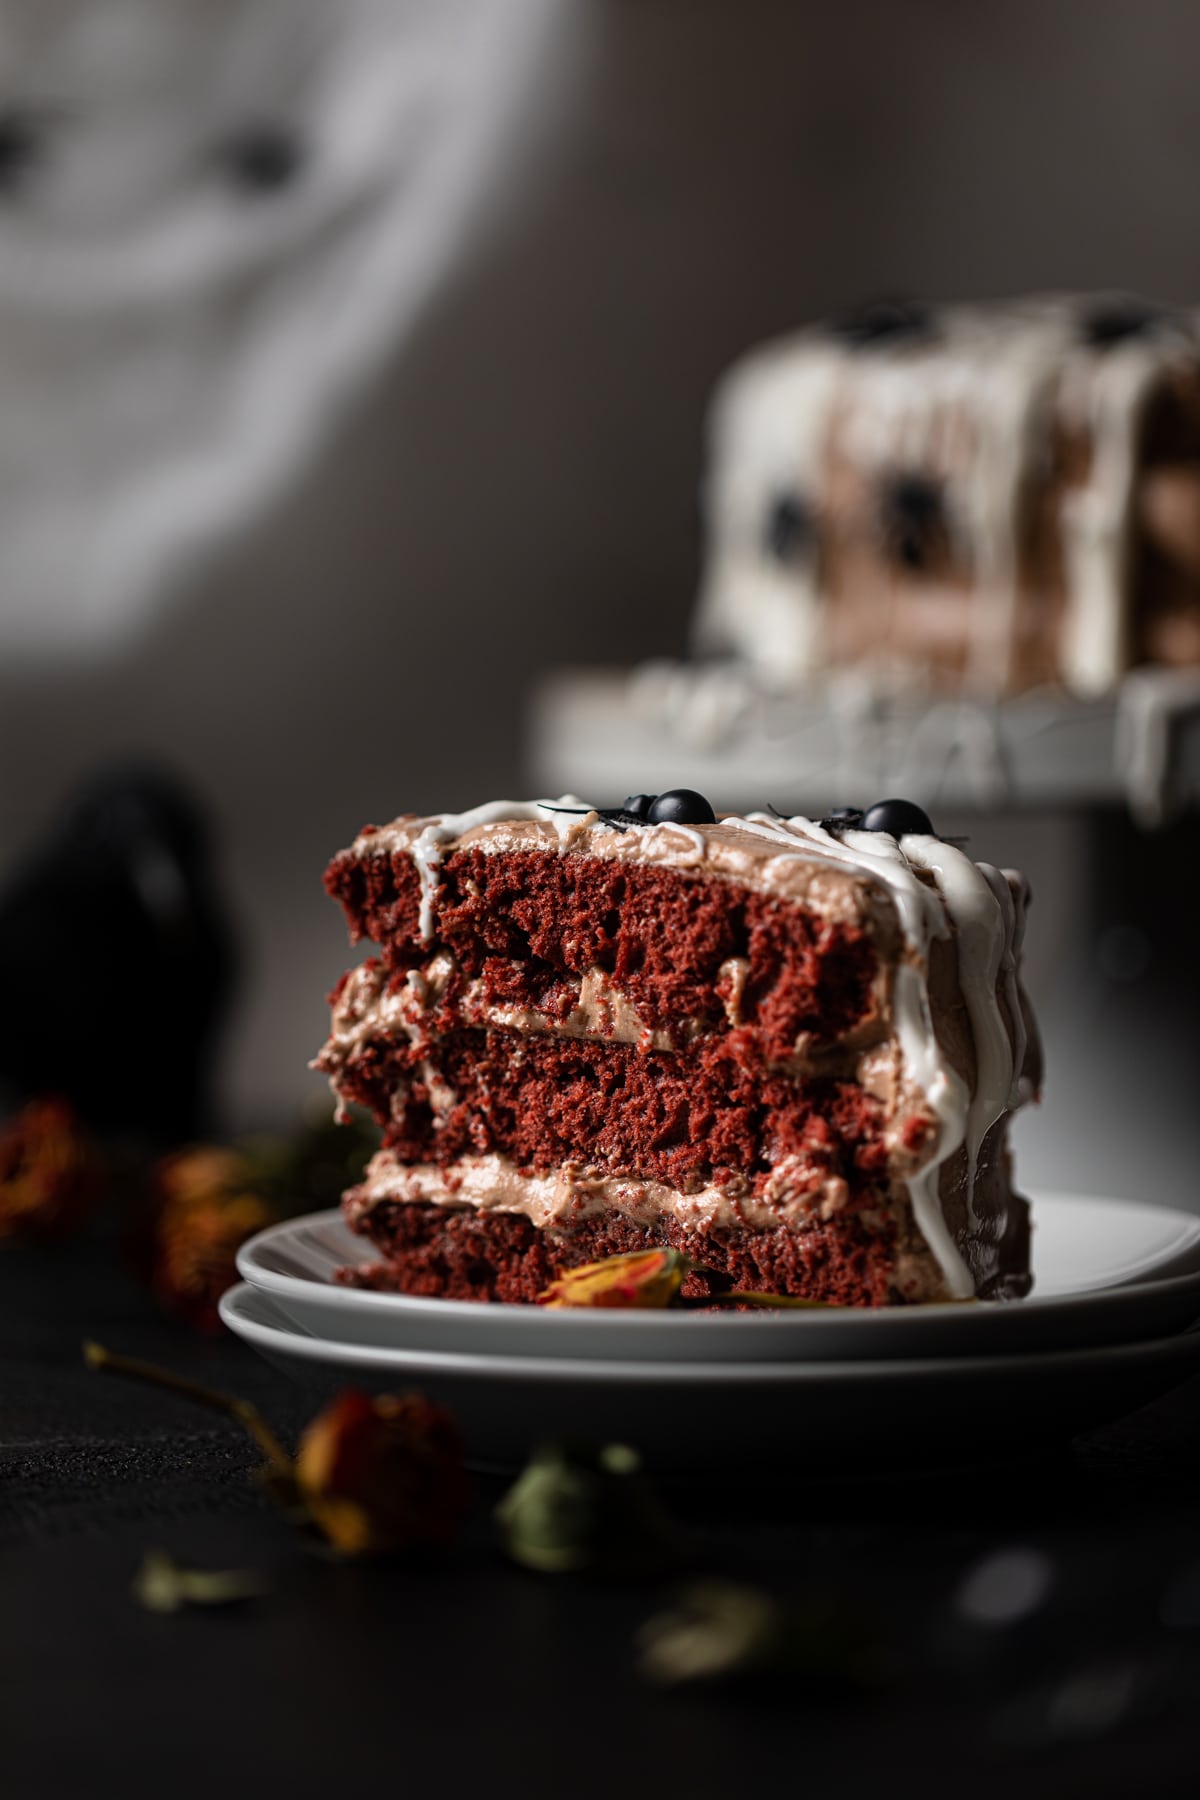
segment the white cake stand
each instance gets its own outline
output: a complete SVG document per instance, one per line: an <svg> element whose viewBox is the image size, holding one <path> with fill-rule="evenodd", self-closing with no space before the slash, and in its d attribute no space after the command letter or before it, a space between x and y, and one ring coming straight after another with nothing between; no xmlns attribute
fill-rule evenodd
<svg viewBox="0 0 1200 1800"><path fill-rule="evenodd" d="M565 670L548 677L533 696L529 758L535 785L615 805L626 792L673 786L696 787L720 810L772 804L781 811L814 813L867 796L902 794L925 805L968 808L1127 805L1140 824L1155 826L1180 813L1200 790L1200 671L1136 671L1115 696L1078 701L1055 689L1040 689L1002 703L939 696L907 687L880 688L852 671L832 674L797 691L773 694L739 664L658 661L632 670Z"/></svg>

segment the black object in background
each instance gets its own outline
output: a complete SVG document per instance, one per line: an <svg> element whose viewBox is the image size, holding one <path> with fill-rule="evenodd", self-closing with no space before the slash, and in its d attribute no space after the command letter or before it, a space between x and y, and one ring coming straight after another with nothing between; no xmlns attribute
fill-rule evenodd
<svg viewBox="0 0 1200 1800"><path fill-rule="evenodd" d="M172 774L156 765L129 765L106 769L77 792L31 857L0 893L0 1102L19 1103L35 1094L62 1094L99 1133L165 1147L204 1134L212 1129L214 1059L235 982L234 936L215 883L209 827L197 799Z"/></svg>

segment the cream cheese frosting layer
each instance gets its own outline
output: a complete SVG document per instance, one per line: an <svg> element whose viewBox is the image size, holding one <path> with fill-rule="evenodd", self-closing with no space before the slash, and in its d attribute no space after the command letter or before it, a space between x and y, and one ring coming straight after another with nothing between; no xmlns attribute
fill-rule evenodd
<svg viewBox="0 0 1200 1800"><path fill-rule="evenodd" d="M748 962L744 957L729 957L717 972L721 1006L716 1018L697 1016L674 1020L670 1031L645 1025L633 1001L606 971L594 965L579 978L563 977L560 987L575 994L569 1009L553 1015L532 1006L487 1001L481 977L462 980L450 998L450 984L459 971L455 957L440 951L419 968L393 975L375 958L350 971L332 1008L330 1036L310 1067L329 1075L336 1100L340 1078L374 1046L407 1042L415 1048L431 1048L444 1030L462 1026L634 1046L640 1051L679 1052L722 1023L735 1028L746 1022L742 1009ZM878 1097L895 1104L900 1090L893 1079L880 1089L879 1045L887 1038L886 996L876 996L876 1004L842 1036L812 1044L808 1033L800 1034L792 1056L770 1067L797 1077L834 1074L852 1077Z"/></svg>
<svg viewBox="0 0 1200 1800"><path fill-rule="evenodd" d="M824 1196L812 1191L803 1203L795 1199L781 1203L724 1188L708 1187L689 1194L662 1183L630 1177L605 1177L563 1167L547 1174L521 1173L507 1158L494 1154L462 1159L450 1168L399 1163L390 1152L381 1151L372 1160L360 1185L347 1198L350 1225L360 1225L381 1202L475 1208L480 1212L519 1213L541 1230L568 1226L615 1212L643 1227L670 1217L688 1232L766 1230L787 1226L798 1228L829 1220L845 1205L843 1185L833 1180ZM943 1299L948 1291L937 1261L912 1243L900 1243L893 1285L908 1301ZM780 1170L780 1187L787 1188L787 1171Z"/></svg>
<svg viewBox="0 0 1200 1800"><path fill-rule="evenodd" d="M329 1040L312 1066L331 1074L354 1060L373 1039L397 1040L403 1036L415 1043L428 1036L444 1004L447 986L459 968L454 958L442 951L418 969L408 970L403 977L392 976L375 960L360 965L349 974L333 1007ZM479 977L467 980L449 1009L456 1024L638 1045L642 1049L671 1049L673 1039L664 1031L646 1027L631 1000L601 967L593 967L577 980L562 983L575 989L574 1005L562 1016L553 1016L533 1007L486 1001ZM731 972L726 1012L732 1023L737 1018L735 977Z"/></svg>
<svg viewBox="0 0 1200 1800"><path fill-rule="evenodd" d="M411 857L421 883L420 933L427 942L433 939L438 867L448 851L477 849L487 855L528 851L595 856L618 862L667 867L685 873L729 879L757 891L801 902L832 922L854 923L866 918L884 931L891 911L885 890L843 858L831 857L818 840L763 831L754 821L777 822L765 815L728 815L707 827L666 823L619 829L573 795L553 801L497 801L457 815L403 816L385 826L365 828L347 852L356 860L399 854Z"/></svg>
<svg viewBox="0 0 1200 1800"><path fill-rule="evenodd" d="M866 922L885 954L889 943L895 953L888 1002L897 1066L887 1072L896 1116L917 1097L936 1121L936 1130L914 1157L892 1142L892 1169L906 1179L916 1225L936 1260L948 1293L958 1298L972 1293L976 1284L942 1207L941 1174L952 1158L963 1165L967 1224L971 1235L980 1224L973 1211L976 1170L987 1135L1037 1082L1018 967L1026 892L1019 877L978 864L938 838L846 830L833 833L814 821L753 813L699 826L666 824L617 829L572 795L553 802L495 802L462 814L404 818L360 834L350 853L356 859L407 854L421 875L421 933L434 939L439 865L447 851L471 848L489 854L531 850L669 867L686 875L729 880L803 904L831 920ZM617 1177L591 1178L586 1190L566 1176L518 1178L544 1184L519 1191L540 1197L520 1203L534 1221L563 1217L554 1207L616 1204L610 1194L661 1187ZM434 1185L458 1178L458 1203L486 1206L486 1191L514 1194L513 1179L486 1158L472 1174L458 1163L451 1174L389 1169L387 1181ZM410 1032L421 1030L434 960L380 1000L384 1021ZM351 977L343 1015L318 1065L329 1068L354 1051L355 1033L379 1026ZM953 962L953 994L931 993L934 963ZM714 1219L744 1198L728 1188L710 1196ZM967 1042L956 1047L948 1021L955 1012L965 1013ZM618 997L603 1034L624 1042ZM580 1035L597 1029L581 991ZM540 1022L515 1017L503 1022L520 1031ZM691 1209L699 1197L690 1194L679 1199ZM774 1223L781 1213L767 1201Z"/></svg>
<svg viewBox="0 0 1200 1800"><path fill-rule="evenodd" d="M385 1149L375 1155L354 1195L361 1211L385 1198L447 1206L469 1205L479 1210L521 1213L538 1227L567 1224L616 1210L642 1225L668 1215L692 1227L759 1228L777 1225L788 1215L780 1208L751 1197L748 1183L707 1186L689 1194L663 1183L625 1175L609 1176L566 1166L542 1173L522 1171L503 1155L493 1153L459 1159L450 1166L402 1163Z"/></svg>

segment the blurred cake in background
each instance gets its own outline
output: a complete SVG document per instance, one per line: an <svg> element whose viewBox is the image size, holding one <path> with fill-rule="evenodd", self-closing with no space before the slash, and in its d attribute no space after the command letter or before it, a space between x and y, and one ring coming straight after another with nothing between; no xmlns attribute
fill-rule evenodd
<svg viewBox="0 0 1200 1800"><path fill-rule="evenodd" d="M564 672L547 682L535 703L530 774L543 784L613 792L653 774L696 785L731 807L764 793L799 811L898 786L929 805L1127 803L1141 824L1160 824L1200 789L1200 314L1112 296L1044 296L941 308L882 302L747 351L718 382L709 411L703 568L688 655L623 672Z"/></svg>
<svg viewBox="0 0 1200 1800"><path fill-rule="evenodd" d="M1108 693L1133 666L1200 664L1200 318L1128 300L1056 297L936 310L912 305L880 304L749 352L720 383L711 413L706 570L696 624L697 648L735 654L776 686L846 663L872 668L882 680L912 678L981 695L1013 693L1052 682L1083 698Z"/></svg>

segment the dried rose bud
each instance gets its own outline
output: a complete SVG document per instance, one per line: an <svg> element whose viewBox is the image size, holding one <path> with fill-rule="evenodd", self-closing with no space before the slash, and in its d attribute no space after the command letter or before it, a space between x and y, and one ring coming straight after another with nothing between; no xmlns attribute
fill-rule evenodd
<svg viewBox="0 0 1200 1800"><path fill-rule="evenodd" d="M66 1100L50 1097L30 1101L0 1133L0 1238L23 1236L54 1236L65 1232L78 1224L100 1192L102 1173L98 1153Z"/></svg>
<svg viewBox="0 0 1200 1800"><path fill-rule="evenodd" d="M539 1297L540 1303L550 1307L583 1307L625 1309L664 1309L676 1300L692 1264L684 1254L671 1248L615 1256L570 1269L554 1281Z"/></svg>
<svg viewBox="0 0 1200 1800"><path fill-rule="evenodd" d="M275 1220L275 1209L253 1186L254 1171L247 1159L235 1151L213 1147L196 1147L165 1158L155 1170L159 1204L153 1227L152 1284L157 1297L170 1309L205 1331L219 1329L218 1303L223 1293L237 1281L236 1253L249 1237Z"/></svg>
<svg viewBox="0 0 1200 1800"><path fill-rule="evenodd" d="M353 1390L344 1391L307 1426L294 1461L254 1404L87 1340L81 1348L88 1368L142 1381L181 1394L236 1421L250 1434L267 1459L258 1477L268 1495L298 1523L346 1555L444 1545L457 1533L471 1496L458 1431L451 1416L418 1394L372 1398ZM183 1599L208 1599L241 1582L241 1574L191 1577L185 1570ZM176 1592L160 1562L150 1567L156 1592Z"/></svg>
<svg viewBox="0 0 1200 1800"><path fill-rule="evenodd" d="M417 1394L371 1397L351 1389L341 1394L308 1425L301 1439L295 1462L295 1482L306 1510L328 1541L344 1554L355 1555L445 1545L459 1532L470 1499L459 1434L450 1415Z"/></svg>
<svg viewBox="0 0 1200 1800"><path fill-rule="evenodd" d="M160 1191L165 1198L178 1204L206 1202L216 1195L235 1192L245 1188L251 1177L251 1169L247 1158L238 1151L227 1147L201 1144L190 1146L162 1158L157 1165L155 1173Z"/></svg>

